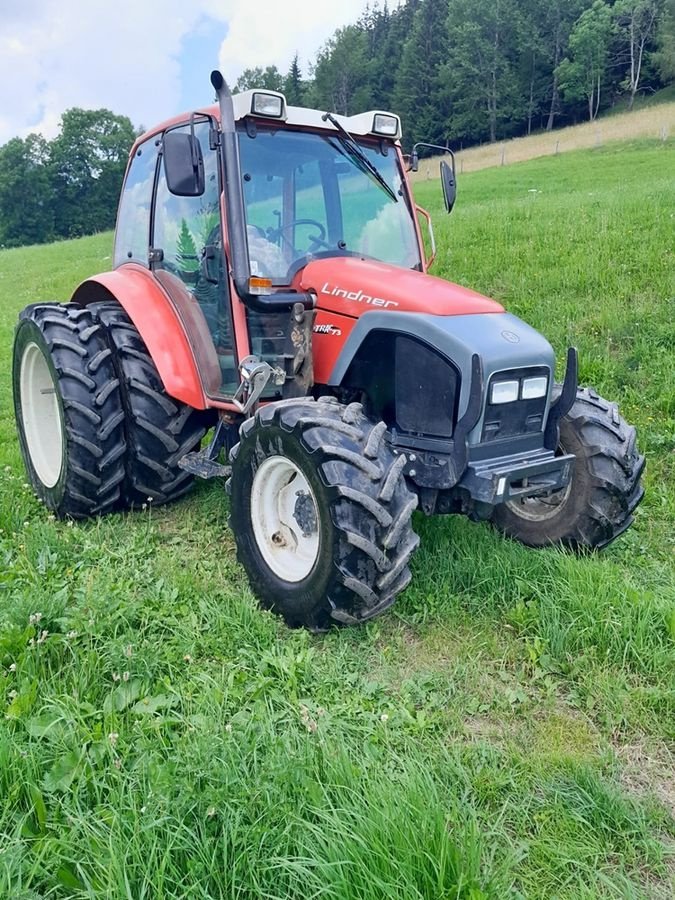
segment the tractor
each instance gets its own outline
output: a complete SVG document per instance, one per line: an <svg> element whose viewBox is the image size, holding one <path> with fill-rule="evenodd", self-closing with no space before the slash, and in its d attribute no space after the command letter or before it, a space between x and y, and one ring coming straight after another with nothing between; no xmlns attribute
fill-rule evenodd
<svg viewBox="0 0 675 900"><path fill-rule="evenodd" d="M568 349L563 382L554 383L554 351L544 337L493 300L427 273L435 252L430 216L415 203L408 175L428 148L443 155L439 176L448 213L456 198L455 159L447 148L419 145L402 154L400 117L384 110L346 116L287 105L284 94L264 89L231 94L221 73L210 74L218 103L162 123L137 139L131 151L118 210L112 270L83 281L67 303L40 302L23 309L16 329L13 368L14 401L21 451L34 491L57 517L79 518L174 500L187 492L196 476L225 478L238 557L261 604L279 613L290 626L322 631L334 624L360 624L385 611L410 582L410 560L420 542L411 525L416 508L426 515L458 513L490 522L504 534L534 548L558 543L581 551L604 548L628 527L643 493L635 430L591 388L577 386L577 351ZM431 253L427 256L420 221L425 219Z"/></svg>

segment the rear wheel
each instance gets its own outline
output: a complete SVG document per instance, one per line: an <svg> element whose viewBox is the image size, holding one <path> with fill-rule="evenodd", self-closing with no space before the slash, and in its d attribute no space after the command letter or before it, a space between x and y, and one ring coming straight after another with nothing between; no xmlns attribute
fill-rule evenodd
<svg viewBox="0 0 675 900"><path fill-rule="evenodd" d="M15 336L13 359L13 393L20 447L29 478L38 497L58 516L80 518L111 510L119 500L124 473L123 460L125 449L123 413L119 384L103 329L87 310L71 304L44 303L32 305L22 311Z"/></svg>
<svg viewBox="0 0 675 900"><path fill-rule="evenodd" d="M640 481L645 459L637 450L635 429L620 416L616 405L606 401L590 388L578 389L576 400L569 413L560 421L560 451L575 455L574 471L570 483L564 488L549 495L508 502L494 510L493 522L500 530L528 545L536 547L560 543L579 549L600 549L618 537L633 522L633 513L644 493Z"/></svg>
<svg viewBox="0 0 675 900"><path fill-rule="evenodd" d="M385 611L410 581L409 560L420 541L411 529L411 519L418 497L407 487L403 473L405 457L395 455L384 439L385 423L376 424L365 417L360 404L343 405L327 396L316 401L308 397L266 405L240 427L240 442L231 452L232 476L228 485L231 495L231 522L241 563L247 572L253 590L263 605L280 613L290 625L322 630L334 622L353 624L365 621Z"/></svg>
<svg viewBox="0 0 675 900"><path fill-rule="evenodd" d="M174 399L167 394L156 367L141 336L121 306L113 302L92 303L88 308L105 329L113 352L113 360L120 383L125 416L127 452L125 459L126 475L123 485L123 502L129 506L140 506L149 502L160 504L176 499L186 493L192 485L194 476L179 468L178 462L184 455L198 448L209 424L208 415Z"/></svg>

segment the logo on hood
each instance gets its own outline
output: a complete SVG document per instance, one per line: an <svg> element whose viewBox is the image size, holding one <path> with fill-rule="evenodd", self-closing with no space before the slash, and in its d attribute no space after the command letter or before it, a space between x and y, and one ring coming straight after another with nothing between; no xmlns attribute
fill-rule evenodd
<svg viewBox="0 0 675 900"><path fill-rule="evenodd" d="M354 291L348 291L337 286L332 286L327 281L322 288L320 293L356 302L358 302L381 308L398 307L400 303L383 298L370 295L360 290Z"/></svg>

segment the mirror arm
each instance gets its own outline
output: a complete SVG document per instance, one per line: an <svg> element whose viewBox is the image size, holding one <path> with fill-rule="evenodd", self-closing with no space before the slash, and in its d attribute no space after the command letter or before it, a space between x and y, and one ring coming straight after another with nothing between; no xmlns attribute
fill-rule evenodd
<svg viewBox="0 0 675 900"><path fill-rule="evenodd" d="M419 165L419 158L418 149L420 147L439 151L450 155L452 163L452 170L455 175L455 156L453 151L449 147L425 142L418 142L412 147L411 158L414 164ZM412 171L417 171L417 168L412 167Z"/></svg>

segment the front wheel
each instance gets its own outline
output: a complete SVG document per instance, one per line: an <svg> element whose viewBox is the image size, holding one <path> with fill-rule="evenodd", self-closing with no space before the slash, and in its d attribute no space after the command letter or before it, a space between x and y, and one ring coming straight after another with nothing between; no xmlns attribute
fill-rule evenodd
<svg viewBox="0 0 675 900"><path fill-rule="evenodd" d="M384 439L385 425L367 420L360 404L343 405L328 397L314 401L310 397L269 404L241 426L239 443L231 452L232 476L228 486L231 494L231 521L240 561L246 570L253 590L263 605L281 614L291 626L304 626L321 631L334 622L353 624L368 620L386 610L410 581L409 560L419 541L411 527L411 517L418 497L407 487L403 473L405 457L395 454Z"/></svg>
<svg viewBox="0 0 675 900"><path fill-rule="evenodd" d="M561 419L559 451L575 455L573 475L566 487L545 496L510 501L496 508L491 521L503 532L527 545L537 547L559 543L578 549L602 549L627 529L633 520L633 513L644 493L640 481L645 459L637 450L635 429L620 416L616 405L606 401L591 389L581 388L569 413Z"/></svg>

